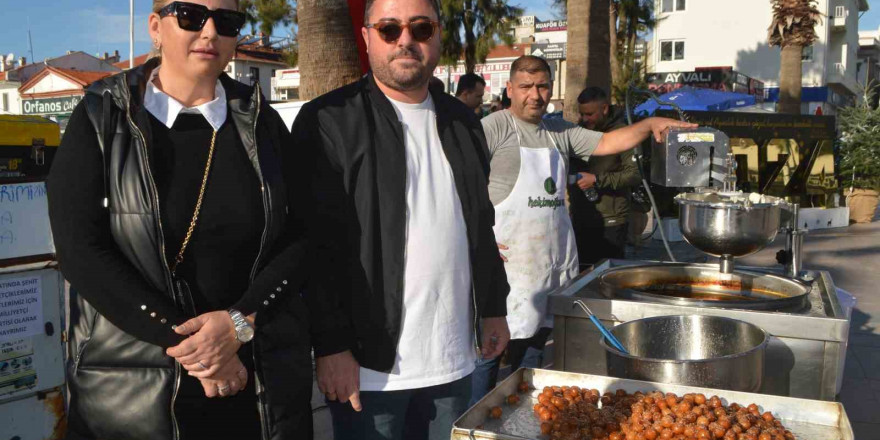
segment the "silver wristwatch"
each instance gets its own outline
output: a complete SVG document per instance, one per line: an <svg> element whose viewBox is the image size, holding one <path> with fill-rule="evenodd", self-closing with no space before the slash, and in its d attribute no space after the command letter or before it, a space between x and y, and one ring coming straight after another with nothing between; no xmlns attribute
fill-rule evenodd
<svg viewBox="0 0 880 440"><path fill-rule="evenodd" d="M242 313L231 308L228 312L234 324L236 338L239 342L244 343L250 342L253 338L255 333L253 326L247 321Z"/></svg>

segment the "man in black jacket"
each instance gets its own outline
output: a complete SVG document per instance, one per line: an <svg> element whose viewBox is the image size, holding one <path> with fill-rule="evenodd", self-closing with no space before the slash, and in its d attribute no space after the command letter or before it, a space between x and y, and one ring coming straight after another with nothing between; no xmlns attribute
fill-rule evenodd
<svg viewBox="0 0 880 440"><path fill-rule="evenodd" d="M639 185L641 178L631 149L615 155L591 157L588 163L576 158L571 158L571 171L576 181L570 192L570 211L577 244L580 267L592 265L603 259L609 258L624 259L627 236L631 189ZM580 127L605 133L627 126L624 112L610 104L608 96L603 89L596 87L586 87L578 97ZM589 200L583 192L594 187L598 199Z"/></svg>
<svg viewBox="0 0 880 440"><path fill-rule="evenodd" d="M333 419L335 438L448 438L452 423L466 408L475 358L499 356L510 337L505 319L508 285L493 233L494 211L487 192L488 171L487 147L480 122L461 102L446 94L429 89L428 84L439 57L440 34L437 5L431 1L367 0L364 32L373 71L358 81L305 104L292 129L296 145L308 147L312 156L313 222L310 233L317 270L305 296L310 309L319 388L326 395Z"/></svg>

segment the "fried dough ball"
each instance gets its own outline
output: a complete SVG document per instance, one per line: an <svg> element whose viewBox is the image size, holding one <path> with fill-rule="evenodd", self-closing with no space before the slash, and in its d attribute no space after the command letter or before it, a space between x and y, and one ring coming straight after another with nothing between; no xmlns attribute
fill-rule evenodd
<svg viewBox="0 0 880 440"><path fill-rule="evenodd" d="M726 407L718 396L707 397L702 394L686 394L680 397L672 393L640 392L629 394L623 390L608 390L602 393L594 389L582 389L578 387L546 387L538 396L538 403L533 407L535 414L541 421L541 432L552 440L693 440L712 439L735 440L796 440L794 435L789 431L769 412L761 413L756 403L745 406L733 403Z"/></svg>
<svg viewBox="0 0 880 440"><path fill-rule="evenodd" d="M496 407L491 408L489 416L494 419L500 419L502 416L502 408L498 406L494 406Z"/></svg>

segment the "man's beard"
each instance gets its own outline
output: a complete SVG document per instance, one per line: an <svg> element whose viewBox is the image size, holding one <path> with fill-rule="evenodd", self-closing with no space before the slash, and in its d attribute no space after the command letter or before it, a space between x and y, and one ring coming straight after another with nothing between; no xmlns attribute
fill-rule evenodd
<svg viewBox="0 0 880 440"><path fill-rule="evenodd" d="M391 88L400 91L407 91L417 89L426 85L433 73L434 66L426 66L422 64L424 56L408 48L402 48L388 55L386 59L375 62L371 61L373 73L377 80ZM402 57L419 62L416 68L392 68L391 64L394 60Z"/></svg>

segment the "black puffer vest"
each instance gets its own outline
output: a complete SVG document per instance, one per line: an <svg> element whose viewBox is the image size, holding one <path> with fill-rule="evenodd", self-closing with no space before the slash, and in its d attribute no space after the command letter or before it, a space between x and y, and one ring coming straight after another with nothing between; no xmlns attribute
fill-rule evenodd
<svg viewBox="0 0 880 440"><path fill-rule="evenodd" d="M104 439L177 439L179 434L173 408L183 369L158 346L141 341L115 327L80 296L71 295L68 380L70 403L69 425L75 439L79 435ZM160 62L155 58L141 67L109 77L90 86L84 98L89 117L97 133L103 154L106 174L105 186L112 236L124 255L156 289L167 292L181 311L192 314L192 298L174 296L165 255L157 192L150 168L149 146L143 129L148 122L142 105L147 79ZM263 440L311 438L311 413L306 397L311 391L311 367L308 333L301 316L292 316L293 307L278 306L257 315L257 334L253 341L255 371ZM266 255L283 231L287 212L287 195L280 167L279 148L289 148L270 124L280 123L280 119L261 116L261 112L271 111L258 89L234 81L224 74L220 79L227 96L229 111L228 116L235 125L262 186L266 224L259 254L253 268L252 277L265 262Z"/></svg>

